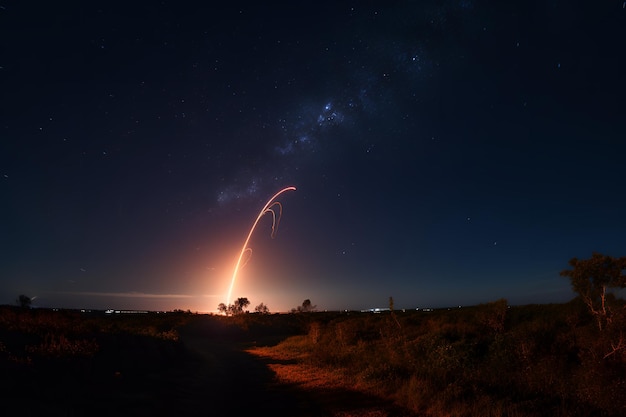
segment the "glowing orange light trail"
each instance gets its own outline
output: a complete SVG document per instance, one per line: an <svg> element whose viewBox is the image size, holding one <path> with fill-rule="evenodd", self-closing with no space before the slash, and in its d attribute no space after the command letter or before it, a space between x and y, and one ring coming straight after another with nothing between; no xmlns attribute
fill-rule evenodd
<svg viewBox="0 0 626 417"><path fill-rule="evenodd" d="M245 253L251 253L251 248L248 248L249 241L260 219L267 213L271 213L273 219L271 237L275 237L282 213L282 204L275 200L278 196L287 191L296 190L295 186L291 186L284 188L271 197L266 204L261 210L252 227L244 243L235 266L227 297L227 305L230 305L230 302L234 285L238 271L242 267L241 263ZM274 207L278 207L278 217L277 215Z"/></svg>

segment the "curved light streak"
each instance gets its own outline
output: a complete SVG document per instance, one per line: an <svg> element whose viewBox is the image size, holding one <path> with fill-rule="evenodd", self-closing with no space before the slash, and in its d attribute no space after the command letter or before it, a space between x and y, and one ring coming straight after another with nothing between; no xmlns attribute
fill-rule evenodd
<svg viewBox="0 0 626 417"><path fill-rule="evenodd" d="M252 249L248 247L249 241L260 219L266 214L271 213L272 217L272 227L271 238L275 237L282 213L282 204L275 200L278 196L287 191L295 191L297 187L291 186L284 188L271 197L266 204L261 210L250 230L239 255L238 260L235 266L227 296L227 305L230 305L232 293L238 271L247 263L251 256ZM245 253L249 255L243 266L241 263ZM278 209L278 216L276 212L276 206Z"/></svg>

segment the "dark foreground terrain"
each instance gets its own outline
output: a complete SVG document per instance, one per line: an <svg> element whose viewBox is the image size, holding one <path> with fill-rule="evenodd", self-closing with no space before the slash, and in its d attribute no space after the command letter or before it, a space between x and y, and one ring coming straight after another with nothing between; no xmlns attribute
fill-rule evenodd
<svg viewBox="0 0 626 417"><path fill-rule="evenodd" d="M0 398L3 415L45 416L221 416L225 415L324 416L355 416L582 417L614 417L626 415L626 308L616 303L610 320L601 327L578 300L563 304L510 307L504 299L478 306L449 310L372 313L305 313L278 315L243 314L232 317L180 313L114 314L22 309L0 306Z"/></svg>
<svg viewBox="0 0 626 417"><path fill-rule="evenodd" d="M185 314L116 316L65 311L24 310L6 307L0 310L0 397L3 415L42 416L220 416L228 415L323 416L374 415L378 416L411 415L390 402L367 394L336 387L329 389L307 389L295 384L279 380L269 366L270 358L250 354L244 350L251 347L272 345L291 335L301 333L303 323L296 317L266 316L251 324L228 318ZM282 321L278 327L260 321Z"/></svg>

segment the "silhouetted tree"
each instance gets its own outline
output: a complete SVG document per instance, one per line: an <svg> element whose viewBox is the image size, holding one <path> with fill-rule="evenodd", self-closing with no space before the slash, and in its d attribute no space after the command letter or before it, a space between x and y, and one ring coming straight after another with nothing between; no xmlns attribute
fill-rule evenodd
<svg viewBox="0 0 626 417"><path fill-rule="evenodd" d="M222 313L223 314L227 315L229 311L228 307L223 303L220 303L218 306L218 312Z"/></svg>
<svg viewBox="0 0 626 417"><path fill-rule="evenodd" d="M262 314L269 314L269 309L263 302L261 303L255 307L255 312Z"/></svg>
<svg viewBox="0 0 626 417"><path fill-rule="evenodd" d="M616 258L593 252L591 259L580 260L576 258L572 258L568 263L574 269L561 271L560 276L569 277L573 290L578 294L589 310L596 319L600 330L604 328L606 324L610 324L613 314L610 307L607 302L607 290L613 288L626 288L626 275L624 272L626 268L626 257Z"/></svg>
<svg viewBox="0 0 626 417"><path fill-rule="evenodd" d="M315 310L316 309L316 305L312 305L311 301L308 299L307 299L303 301L302 305L297 308L297 311L300 312L310 312Z"/></svg>
<svg viewBox="0 0 626 417"><path fill-rule="evenodd" d="M244 313L244 309L249 305L250 305L250 301L245 297L240 297L234 301L232 308L232 313L235 314L240 314Z"/></svg>
<svg viewBox="0 0 626 417"><path fill-rule="evenodd" d="M32 303L32 299L29 297L23 294L22 294L18 296L17 303L23 308L30 308L30 307Z"/></svg>

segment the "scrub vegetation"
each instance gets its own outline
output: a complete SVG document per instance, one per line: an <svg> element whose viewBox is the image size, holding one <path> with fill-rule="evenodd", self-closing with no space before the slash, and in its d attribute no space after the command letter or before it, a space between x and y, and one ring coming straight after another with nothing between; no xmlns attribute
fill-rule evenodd
<svg viewBox="0 0 626 417"><path fill-rule="evenodd" d="M336 376L339 370L344 384L388 399L418 415L435 417L452 416L626 416L626 303L616 295L626 286L626 257L619 258L593 253L590 259L570 259L569 264L572 268L561 272L561 276L568 278L578 297L566 304L511 306L503 299L473 307L428 311L394 312L393 297L389 299L389 311L378 314L318 315L311 319L307 335L290 338L277 346L258 352L269 357L287 359L291 357Z"/></svg>
<svg viewBox="0 0 626 417"><path fill-rule="evenodd" d="M534 305L511 307L503 300L467 308L409 312L359 313L339 316L319 313L311 317L308 334L292 337L276 346L256 349L258 354L284 360L290 359L333 375L345 385L388 399L420 416L621 416L626 412L626 358L622 330L625 325L622 314L610 329L598 330L595 319L578 299L566 304ZM292 375L285 378L291 382L298 382Z"/></svg>
<svg viewBox="0 0 626 417"><path fill-rule="evenodd" d="M356 392L386 401L406 413L377 415L458 416L622 416L626 409L626 346L623 333L626 324L623 301L615 298L611 303L611 320L598 327L597 318L580 298L564 304L509 306L505 299L471 307L425 311L385 311L381 313L302 312L291 314L243 314L232 316L200 315L185 313L118 315L0 307L0 366L3 398L17 404L16 413L25 401L32 409L52 415L64 415L70 410L74 415L93 414L93 404L101 404L101 415L126 409L131 415L137 406L149 411L179 411L181 395L203 401L207 385L219 390L225 375L236 374L236 384L245 379L249 363L239 369L215 371L243 358L234 354L217 358L219 352L246 350L272 370L278 381L308 391ZM262 386L249 388L253 396ZM204 382L193 382L191 375ZM204 356L203 367L197 363Z"/></svg>

